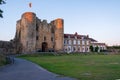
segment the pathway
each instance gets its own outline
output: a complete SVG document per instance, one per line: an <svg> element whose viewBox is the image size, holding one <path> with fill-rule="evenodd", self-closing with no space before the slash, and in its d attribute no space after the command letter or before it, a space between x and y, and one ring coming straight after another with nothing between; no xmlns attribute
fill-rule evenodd
<svg viewBox="0 0 120 80"><path fill-rule="evenodd" d="M0 80L75 80L77 79L70 78L68 77L60 76L56 74L49 72L48 71L33 63L26 60L15 58L15 60L14 64L10 64L6 66L1 67L0 70Z"/></svg>

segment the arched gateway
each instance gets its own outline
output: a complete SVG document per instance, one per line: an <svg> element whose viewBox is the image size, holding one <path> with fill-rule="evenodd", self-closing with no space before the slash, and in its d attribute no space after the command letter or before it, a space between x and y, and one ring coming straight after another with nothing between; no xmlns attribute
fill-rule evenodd
<svg viewBox="0 0 120 80"><path fill-rule="evenodd" d="M47 42L43 42L42 45L42 52L47 52L48 50L48 46Z"/></svg>

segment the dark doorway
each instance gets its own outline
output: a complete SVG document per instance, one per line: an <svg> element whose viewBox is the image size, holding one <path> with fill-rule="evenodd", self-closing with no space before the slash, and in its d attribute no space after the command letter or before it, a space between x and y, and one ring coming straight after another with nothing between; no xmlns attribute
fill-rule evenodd
<svg viewBox="0 0 120 80"><path fill-rule="evenodd" d="M48 46L47 48L48 44L45 42L43 42L42 45L42 52L47 52L48 50Z"/></svg>

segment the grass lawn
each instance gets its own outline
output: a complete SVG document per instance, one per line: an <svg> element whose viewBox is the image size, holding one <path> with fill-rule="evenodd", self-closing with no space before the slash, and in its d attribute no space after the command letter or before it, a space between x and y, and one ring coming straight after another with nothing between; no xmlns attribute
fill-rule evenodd
<svg viewBox="0 0 120 80"><path fill-rule="evenodd" d="M43 56L39 55L33 56L26 55L28 56L22 56L20 57L31 61L45 68L50 71L61 75L73 77L81 80L113 80L120 79L120 55L80 55L76 54L78 55L70 55L54 56Z"/></svg>

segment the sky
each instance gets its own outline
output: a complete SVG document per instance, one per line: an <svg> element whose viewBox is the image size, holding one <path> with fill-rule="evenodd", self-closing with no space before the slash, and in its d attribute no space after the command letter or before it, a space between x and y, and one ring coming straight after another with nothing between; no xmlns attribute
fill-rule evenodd
<svg viewBox="0 0 120 80"><path fill-rule="evenodd" d="M1 8L4 12L3 14L4 18L0 18L0 40L4 40L8 41L14 38L16 30L16 21L20 19L22 14L26 12L32 12L36 13L37 17L42 20L45 19L49 22L57 18L61 18L64 19L64 33L68 33L73 34L76 32L79 34L84 35L89 35L89 37L93 38L99 42L105 43L108 45L120 45L120 0L11 0L6 0L6 4L2 5L0 5L0 10ZM28 6L31 1L32 5L32 8L28 8L30 7Z"/></svg>

